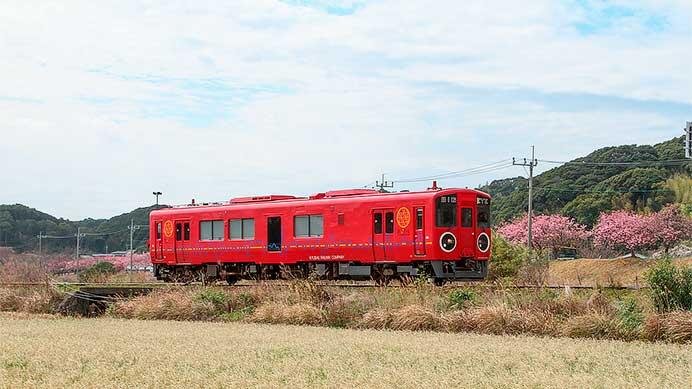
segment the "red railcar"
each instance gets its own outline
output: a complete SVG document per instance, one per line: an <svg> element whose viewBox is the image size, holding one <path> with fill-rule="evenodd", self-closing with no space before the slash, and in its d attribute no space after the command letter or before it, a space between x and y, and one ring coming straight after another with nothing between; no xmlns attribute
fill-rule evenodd
<svg viewBox="0 0 692 389"><path fill-rule="evenodd" d="M371 278L385 280L397 276L415 276L423 274L439 282L448 279L478 279L486 277L491 243L490 220L490 195L476 190L434 188L419 192L380 193L373 190L349 190L333 191L302 198L281 195L235 198L226 203L198 204L156 210L150 213L150 251L156 277L168 281L185 281L203 278L209 280L226 279L230 284L242 278L258 279L277 278L287 273L307 275L312 274L329 279L352 278Z"/></svg>

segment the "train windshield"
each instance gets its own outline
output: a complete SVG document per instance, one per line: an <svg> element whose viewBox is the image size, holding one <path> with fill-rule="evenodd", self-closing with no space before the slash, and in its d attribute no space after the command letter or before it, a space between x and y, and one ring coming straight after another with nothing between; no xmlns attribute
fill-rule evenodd
<svg viewBox="0 0 692 389"><path fill-rule="evenodd" d="M445 195L437 198L436 203L436 227L455 227L457 224L457 195Z"/></svg>
<svg viewBox="0 0 692 389"><path fill-rule="evenodd" d="M477 228L490 228L490 199L482 197L477 197Z"/></svg>

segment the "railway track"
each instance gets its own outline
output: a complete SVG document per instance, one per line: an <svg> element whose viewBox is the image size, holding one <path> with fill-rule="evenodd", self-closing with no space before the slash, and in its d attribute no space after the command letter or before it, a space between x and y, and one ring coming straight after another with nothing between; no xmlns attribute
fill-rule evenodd
<svg viewBox="0 0 692 389"><path fill-rule="evenodd" d="M69 282L0 282L0 287L31 287L48 286L60 288L83 289L104 288L138 289L153 289L175 287L184 287L201 286L201 283L128 282L112 283L91 283ZM497 287L515 289L592 289L596 288L610 290L635 290L648 288L647 286L637 285L613 286L573 285L539 285L521 284L501 285L483 282L451 282L439 287L443 289L466 288L492 288ZM209 286L228 288L235 288L254 287L263 285L277 287L288 287L293 285L289 282L270 282L255 282L239 283L234 285L218 284L210 284ZM316 282L316 285L327 287L342 288L379 288L384 287L371 282L350 283ZM415 286L395 283L385 286L389 288L415 288Z"/></svg>

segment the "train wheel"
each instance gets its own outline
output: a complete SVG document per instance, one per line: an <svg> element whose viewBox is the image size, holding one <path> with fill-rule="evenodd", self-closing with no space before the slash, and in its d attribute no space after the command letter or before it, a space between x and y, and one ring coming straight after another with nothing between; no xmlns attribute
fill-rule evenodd
<svg viewBox="0 0 692 389"><path fill-rule="evenodd" d="M232 276L227 276L226 281L228 284L229 285L233 285L237 283L238 281L238 277Z"/></svg>

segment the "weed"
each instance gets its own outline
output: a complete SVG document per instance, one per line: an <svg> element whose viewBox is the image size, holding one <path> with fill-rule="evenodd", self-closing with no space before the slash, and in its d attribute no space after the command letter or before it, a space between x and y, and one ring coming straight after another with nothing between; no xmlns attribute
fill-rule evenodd
<svg viewBox="0 0 692 389"><path fill-rule="evenodd" d="M447 295L448 300L450 308L455 309L462 309L467 306L467 305L476 301L478 297L476 293L469 289L455 289Z"/></svg>
<svg viewBox="0 0 692 389"><path fill-rule="evenodd" d="M668 258L657 262L645 275L650 286L650 292L654 305L659 312L668 312L676 310L692 310L692 267L684 266L676 267Z"/></svg>

